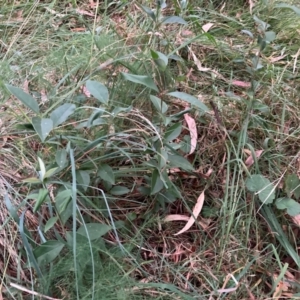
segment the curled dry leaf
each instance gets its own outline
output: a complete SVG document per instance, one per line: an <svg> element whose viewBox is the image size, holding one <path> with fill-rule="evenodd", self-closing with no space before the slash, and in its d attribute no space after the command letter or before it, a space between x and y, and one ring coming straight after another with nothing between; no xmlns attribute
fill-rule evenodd
<svg viewBox="0 0 300 300"><path fill-rule="evenodd" d="M193 59L199 71L206 72L211 70L210 68L206 68L202 67L201 63L194 53L190 48L189 50L193 57Z"/></svg>
<svg viewBox="0 0 300 300"><path fill-rule="evenodd" d="M245 165L249 167L254 163L254 159L251 152L250 151L249 156L246 160L245 163ZM255 151L255 157L258 158L260 157L264 150L259 150Z"/></svg>
<svg viewBox="0 0 300 300"><path fill-rule="evenodd" d="M197 143L197 138L198 136L196 124L195 120L188 114L185 114L184 117L187 124L190 132L191 142L191 148L189 154L189 155L193 153L195 151Z"/></svg>
<svg viewBox="0 0 300 300"><path fill-rule="evenodd" d="M174 235L177 235L181 234L187 231L195 222L195 221L202 209L205 197L204 190L200 195L197 200L197 202L193 210L192 215L189 219L187 223L182 230L181 230Z"/></svg>
<svg viewBox="0 0 300 300"><path fill-rule="evenodd" d="M94 17L95 15L94 14L84 10L80 9L76 9L76 12L81 15L84 15Z"/></svg>
<svg viewBox="0 0 300 300"><path fill-rule="evenodd" d="M208 32L212 27L214 24L212 23L208 23L204 25L203 24L202 28L204 32Z"/></svg>
<svg viewBox="0 0 300 300"><path fill-rule="evenodd" d="M240 87L249 88L251 87L251 83L249 82L245 82L237 80L233 80L232 83L232 85L238 86Z"/></svg>
<svg viewBox="0 0 300 300"><path fill-rule="evenodd" d="M91 97L91 93L87 90L86 86L82 86L81 89L82 89L82 93L87 97L89 97L87 98Z"/></svg>
<svg viewBox="0 0 300 300"><path fill-rule="evenodd" d="M270 62L273 63L281 60L287 56L287 54L283 55L282 55L278 57L274 57L270 59Z"/></svg>

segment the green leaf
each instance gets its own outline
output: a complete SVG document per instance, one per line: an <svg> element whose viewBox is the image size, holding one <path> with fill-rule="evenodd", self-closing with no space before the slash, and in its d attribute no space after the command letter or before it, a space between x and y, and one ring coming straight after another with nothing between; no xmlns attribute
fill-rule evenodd
<svg viewBox="0 0 300 300"><path fill-rule="evenodd" d="M46 171L45 165L43 161L39 156L38 159L39 165L40 167L39 176L42 182L44 179L44 178Z"/></svg>
<svg viewBox="0 0 300 300"><path fill-rule="evenodd" d="M255 101L253 105L253 109L260 111L261 113L265 113L266 114L270 112L270 108L269 106L264 104L257 101Z"/></svg>
<svg viewBox="0 0 300 300"><path fill-rule="evenodd" d="M57 150L55 158L56 160L57 166L58 164L59 168L61 168L65 167L67 162L67 151L65 149L61 149Z"/></svg>
<svg viewBox="0 0 300 300"><path fill-rule="evenodd" d="M141 5L142 8L147 14L154 22L156 21L156 17L154 12L149 8L143 5Z"/></svg>
<svg viewBox="0 0 300 300"><path fill-rule="evenodd" d="M38 199L36 201L35 205L33 209L33 212L36 213L37 211L46 199L48 194L48 190L46 189L41 189L39 190Z"/></svg>
<svg viewBox="0 0 300 300"><path fill-rule="evenodd" d="M109 165L105 164L104 164L102 165L101 165L99 170L98 172L98 176L102 179L112 184L113 186L115 183L115 178L113 170Z"/></svg>
<svg viewBox="0 0 300 300"><path fill-rule="evenodd" d="M17 98L25 105L33 111L33 112L38 113L39 113L39 106L37 102L33 97L26 93L21 89L10 85L6 84L6 88Z"/></svg>
<svg viewBox="0 0 300 300"><path fill-rule="evenodd" d="M300 16L300 8L297 7L293 5L291 5L284 3L280 3L276 5L275 4L275 8L287 8L293 10L296 14Z"/></svg>
<svg viewBox="0 0 300 300"><path fill-rule="evenodd" d="M269 24L261 20L255 15L253 17L254 20L263 32L265 32L270 26Z"/></svg>
<svg viewBox="0 0 300 300"><path fill-rule="evenodd" d="M296 199L299 199L300 197L300 181L297 175L295 174L290 174L292 175L288 175L285 179L285 191L289 197L293 195L294 195Z"/></svg>
<svg viewBox="0 0 300 300"><path fill-rule="evenodd" d="M163 24L173 24L177 23L178 24L187 25L188 23L182 18L178 16L166 16L168 17L164 17L162 21Z"/></svg>
<svg viewBox="0 0 300 300"><path fill-rule="evenodd" d="M269 43L275 40L276 36L276 33L272 31L269 31L265 32L265 41Z"/></svg>
<svg viewBox="0 0 300 300"><path fill-rule="evenodd" d="M241 30L241 32L246 34L252 38L253 40L254 37L251 31L247 30Z"/></svg>
<svg viewBox="0 0 300 300"><path fill-rule="evenodd" d="M44 179L47 178L51 177L58 169L57 167L53 168L52 168L47 171L46 172L44 176Z"/></svg>
<svg viewBox="0 0 300 300"><path fill-rule="evenodd" d="M56 240L50 240L45 243L42 244L36 248L35 248L33 252L35 257L36 258L39 265L44 265L48 264L53 261L57 257L64 247L63 243Z"/></svg>
<svg viewBox="0 0 300 300"><path fill-rule="evenodd" d="M60 218L63 224L65 224L72 214L72 202L70 201L71 199L72 193L70 189L61 191L56 195L55 200L55 206L60 216Z"/></svg>
<svg viewBox="0 0 300 300"><path fill-rule="evenodd" d="M77 233L89 238L90 240L94 240L99 238L105 234L112 229L112 227L106 224L94 223L88 223L86 224L81 226L77 231Z"/></svg>
<svg viewBox="0 0 300 300"><path fill-rule="evenodd" d="M175 123L175 124L168 128L165 133L164 136L164 140L165 142L169 142L177 138L180 134L182 130L182 124L180 123Z"/></svg>
<svg viewBox="0 0 300 300"><path fill-rule="evenodd" d="M88 190L87 189L90 183L90 176L88 172L87 171L79 170L77 171L76 172L76 179L79 185L82 185L82 187L84 190Z"/></svg>
<svg viewBox="0 0 300 300"><path fill-rule="evenodd" d="M53 128L53 121L50 119L42 119L38 117L34 117L33 119L32 117L32 124L36 132L39 136L42 142L44 142L46 138L49 134Z"/></svg>
<svg viewBox="0 0 300 300"><path fill-rule="evenodd" d="M126 107L118 107L118 106L114 108L111 113L113 116L117 116L120 112L128 112L132 110L132 106Z"/></svg>
<svg viewBox="0 0 300 300"><path fill-rule="evenodd" d="M150 94L150 99L152 103L158 112L163 113L161 114L165 114L168 108L167 104L159 98L155 96L151 95Z"/></svg>
<svg viewBox="0 0 300 300"><path fill-rule="evenodd" d="M183 157L179 155L169 155L168 158L170 167L177 167L187 171L194 171L194 168L190 162Z"/></svg>
<svg viewBox="0 0 300 300"><path fill-rule="evenodd" d="M66 121L71 114L73 114L76 108L76 107L74 104L66 103L56 108L50 115L51 120L52 118L53 123L53 127L56 127Z"/></svg>
<svg viewBox="0 0 300 300"><path fill-rule="evenodd" d="M108 89L101 83L97 81L88 80L86 83L86 87L87 89L97 100L106 105L108 104L109 96Z"/></svg>
<svg viewBox="0 0 300 300"><path fill-rule="evenodd" d="M45 233L49 230L54 226L58 219L58 217L52 217L46 222L44 230Z"/></svg>
<svg viewBox="0 0 300 300"><path fill-rule="evenodd" d="M262 175L256 174L257 175L253 175L246 180L246 186L249 191L255 193L253 192L258 193L259 198L262 203L265 204L273 203L273 201L275 198L275 188L273 184L266 178Z"/></svg>
<svg viewBox="0 0 300 300"><path fill-rule="evenodd" d="M114 186L109 192L113 195L118 196L127 194L131 191L127 188L122 186Z"/></svg>
<svg viewBox="0 0 300 300"><path fill-rule="evenodd" d="M182 92L170 92L172 93L168 93L168 95L178 98L191 104L195 106L200 109L200 110L204 112L208 112L209 110L209 108L203 103L195 97L186 93Z"/></svg>
<svg viewBox="0 0 300 300"><path fill-rule="evenodd" d="M155 63L159 68L160 69L164 71L167 68L168 64L168 57L162 53L158 51L150 50L151 51L151 55Z"/></svg>
<svg viewBox="0 0 300 300"><path fill-rule="evenodd" d="M300 214L300 204L294 200L290 198L286 197L281 197L283 198L278 198L275 203L277 208L280 209L287 209L287 213L291 216L295 216L299 214Z"/></svg>
<svg viewBox="0 0 300 300"><path fill-rule="evenodd" d="M151 183L151 195L153 195L157 193L164 188L164 184L160 177L160 174L156 168L152 174Z"/></svg>
<svg viewBox="0 0 300 300"><path fill-rule="evenodd" d="M22 180L22 182L27 183L29 183L34 184L39 183L39 184L43 182L40 180L40 179L32 177Z"/></svg>
<svg viewBox="0 0 300 300"><path fill-rule="evenodd" d="M136 83L141 84L149 88L158 92L159 91L157 87L152 78L151 78L147 76L141 75L137 75L125 73L122 73L123 77L127 80Z"/></svg>
<svg viewBox="0 0 300 300"><path fill-rule="evenodd" d="M161 148L160 151L159 150L157 154L158 158L158 167L161 169L165 168L166 164L167 166L168 157L168 153L165 149Z"/></svg>

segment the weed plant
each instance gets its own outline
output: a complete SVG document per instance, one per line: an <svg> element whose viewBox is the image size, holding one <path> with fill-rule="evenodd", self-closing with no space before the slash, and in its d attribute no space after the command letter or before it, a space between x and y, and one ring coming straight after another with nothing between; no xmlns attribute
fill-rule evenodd
<svg viewBox="0 0 300 300"><path fill-rule="evenodd" d="M298 242L300 205L299 106L298 87L300 8L294 3L279 1L167 1L69 1L6 1L1 5L0 26L1 33L0 44L0 106L1 286L2 299L300 299Z"/></svg>

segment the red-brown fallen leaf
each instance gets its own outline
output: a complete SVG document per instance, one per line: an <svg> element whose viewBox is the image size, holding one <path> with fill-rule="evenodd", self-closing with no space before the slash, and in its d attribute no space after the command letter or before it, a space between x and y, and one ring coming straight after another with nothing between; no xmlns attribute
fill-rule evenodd
<svg viewBox="0 0 300 300"><path fill-rule="evenodd" d="M197 200L197 202L194 208L193 207L192 215L189 219L187 223L182 230L181 230L174 235L178 235L181 234L185 232L194 224L196 219L201 211L204 203L205 196L204 191L200 194L200 195Z"/></svg>
<svg viewBox="0 0 300 300"><path fill-rule="evenodd" d="M254 6L254 4L252 0L247 1L249 2L250 15L251 13L252 15L252 10Z"/></svg>
<svg viewBox="0 0 300 300"><path fill-rule="evenodd" d="M76 12L81 15L85 15L93 17L96 16L94 14L84 10L78 9L76 9Z"/></svg>
<svg viewBox="0 0 300 300"><path fill-rule="evenodd" d="M204 32L208 32L212 27L214 24L212 23L208 23L204 25L203 24L202 28Z"/></svg>
<svg viewBox="0 0 300 300"><path fill-rule="evenodd" d="M254 163L254 159L251 152L250 151L249 157L246 159L245 164L245 165L249 167ZM259 150L255 151L255 157L258 158L260 157L264 150Z"/></svg>
<svg viewBox="0 0 300 300"><path fill-rule="evenodd" d="M188 114L184 114L184 117L187 124L190 132L191 142L191 148L189 154L189 155L193 153L195 151L197 143L197 138L198 136L196 123L194 119Z"/></svg>
<svg viewBox="0 0 300 300"><path fill-rule="evenodd" d="M87 90L86 86L82 86L81 88L82 92L85 96L89 98L90 96L91 98L91 93Z"/></svg>
<svg viewBox="0 0 300 300"><path fill-rule="evenodd" d="M182 36L185 37L189 36L193 34L193 32L189 30L183 30L181 33Z"/></svg>
<svg viewBox="0 0 300 300"><path fill-rule="evenodd" d="M275 288L275 290L273 294L273 299L279 299L281 297L282 293L283 292L287 292L290 286L290 285L287 281L281 280L280 280ZM278 274L273 274L273 278L275 282L276 281L278 277Z"/></svg>
<svg viewBox="0 0 300 300"><path fill-rule="evenodd" d="M193 58L194 61L199 71L204 72L210 71L211 70L210 68L206 68L202 67L201 63L192 50L190 48L190 53L192 54Z"/></svg>
<svg viewBox="0 0 300 300"><path fill-rule="evenodd" d="M164 219L165 222L174 221L188 221L189 219L189 217L184 215L174 214L172 215L167 215Z"/></svg>
<svg viewBox="0 0 300 300"><path fill-rule="evenodd" d="M293 216L291 217L293 221L296 225L300 226L300 213L299 215Z"/></svg>
<svg viewBox="0 0 300 300"><path fill-rule="evenodd" d="M236 86L248 88L251 87L251 83L249 82L245 82L237 80L233 80L231 83Z"/></svg>
<svg viewBox="0 0 300 300"><path fill-rule="evenodd" d="M278 57L271 58L270 61L272 63L279 61L288 55L286 54L284 55L282 55Z"/></svg>
<svg viewBox="0 0 300 300"><path fill-rule="evenodd" d="M23 84L23 91L28 94L29 92L29 81L27 80L25 80Z"/></svg>
<svg viewBox="0 0 300 300"><path fill-rule="evenodd" d="M84 32L87 30L84 28L72 28L71 31L74 32Z"/></svg>

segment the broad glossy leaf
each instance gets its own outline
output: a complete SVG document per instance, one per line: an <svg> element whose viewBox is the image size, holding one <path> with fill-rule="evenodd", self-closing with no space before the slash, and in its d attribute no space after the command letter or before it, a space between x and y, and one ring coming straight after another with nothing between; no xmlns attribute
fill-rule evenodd
<svg viewBox="0 0 300 300"><path fill-rule="evenodd" d="M113 170L109 165L105 164L104 164L102 165L101 165L99 170L98 172L98 176L102 179L112 184L113 186L115 183L115 178Z"/></svg>
<svg viewBox="0 0 300 300"><path fill-rule="evenodd" d="M157 158L158 162L158 165L160 169L162 169L167 165L168 157L168 153L165 149L161 148L160 151L159 150L157 154L158 160Z"/></svg>
<svg viewBox="0 0 300 300"><path fill-rule="evenodd" d="M273 201L275 198L275 188L274 186L268 179L261 175L257 174L250 176L246 181L246 186L249 191L252 192L258 193L259 198L262 203L265 204L273 203Z"/></svg>
<svg viewBox="0 0 300 300"><path fill-rule="evenodd" d="M269 31L265 32L265 38L266 42L270 43L270 42L274 41L276 37L276 33L273 31Z"/></svg>
<svg viewBox="0 0 300 300"><path fill-rule="evenodd" d="M88 187L90 183L90 176L88 172L83 170L80 170L76 171L76 178L79 185L81 185L84 190L86 190Z"/></svg>
<svg viewBox="0 0 300 300"><path fill-rule="evenodd" d="M170 92L172 93L168 93L168 95L178 98L191 104L195 106L200 109L200 110L204 112L208 112L209 110L209 108L203 103L195 97L186 93L182 92Z"/></svg>
<svg viewBox="0 0 300 300"><path fill-rule="evenodd" d="M266 31L266 28L267 30L270 26L269 24L261 20L255 15L254 14L253 18L256 23L257 23L262 31Z"/></svg>
<svg viewBox="0 0 300 300"><path fill-rule="evenodd" d="M54 226L58 219L58 217L52 217L46 222L44 230L45 233L49 230Z"/></svg>
<svg viewBox="0 0 300 300"><path fill-rule="evenodd" d="M65 166L67 162L67 153L65 149L60 149L58 150L57 150L55 158L56 160L57 166L58 164L59 168L61 168L65 167Z"/></svg>
<svg viewBox="0 0 300 300"><path fill-rule="evenodd" d="M168 128L165 133L164 136L164 140L165 142L169 142L177 138L180 134L182 130L182 124L180 123L175 123L175 124Z"/></svg>
<svg viewBox="0 0 300 300"><path fill-rule="evenodd" d="M35 257L36 258L39 265L45 265L51 262L56 258L57 258L60 252L61 252L65 245L63 243L56 240L51 240L44 243L42 244L36 248L35 248L33 252Z"/></svg>
<svg viewBox="0 0 300 300"><path fill-rule="evenodd" d="M154 22L156 21L156 17L154 12L152 11L153 10L143 5L141 5L142 8L147 14Z"/></svg>
<svg viewBox="0 0 300 300"><path fill-rule="evenodd" d="M86 224L81 226L77 231L77 233L86 237L89 237L90 240L94 240L99 238L105 234L112 229L112 227L106 224L96 223L88 223Z"/></svg>
<svg viewBox="0 0 300 300"><path fill-rule="evenodd" d="M57 167L53 168L52 168L47 171L46 172L44 178L44 179L47 178L51 177L58 169Z"/></svg>
<svg viewBox="0 0 300 300"><path fill-rule="evenodd" d="M110 194L117 196L128 194L131 191L127 188L122 186L114 186L110 191L109 190Z"/></svg>
<svg viewBox="0 0 300 300"><path fill-rule="evenodd" d="M21 89L10 85L6 84L6 88L17 98L25 105L33 111L33 112L38 113L39 113L39 106L37 102L33 97L26 93Z"/></svg>
<svg viewBox="0 0 300 300"><path fill-rule="evenodd" d="M153 195L157 193L164 188L164 184L160 177L160 174L158 170L156 168L152 174L151 183L151 195Z"/></svg>
<svg viewBox="0 0 300 300"><path fill-rule="evenodd" d="M194 168L190 162L183 157L179 155L169 155L168 158L170 167L175 167L180 168L187 171L194 171Z"/></svg>
<svg viewBox="0 0 300 300"><path fill-rule="evenodd" d="M151 95L150 94L150 99L157 111L163 114L165 114L168 108L167 104L159 98L155 96Z"/></svg>
<svg viewBox="0 0 300 300"><path fill-rule="evenodd" d="M43 182L40 180L40 179L32 177L29 178L21 180L23 181L21 182L35 184L39 183L39 184Z"/></svg>
<svg viewBox="0 0 300 300"><path fill-rule="evenodd" d="M276 5L275 4L275 8L287 8L293 10L296 14L300 16L300 8L296 6L285 3L280 3Z"/></svg>
<svg viewBox="0 0 300 300"><path fill-rule="evenodd" d="M67 120L69 116L73 114L76 108L77 107L73 104L69 103L66 103L58 107L50 114L50 118L52 119L53 123L53 127L55 127L61 124Z"/></svg>
<svg viewBox="0 0 300 300"><path fill-rule="evenodd" d="M275 203L277 208L280 209L287 209L287 213L291 216L295 216L300 214L300 204L294 200L290 198L286 197L281 197L283 198L278 198Z"/></svg>
<svg viewBox="0 0 300 300"><path fill-rule="evenodd" d="M72 214L72 202L70 201L71 199L72 194L71 190L63 190L58 193L55 198L55 206L60 216L60 218L63 224L65 224Z"/></svg>
<svg viewBox="0 0 300 300"><path fill-rule="evenodd" d="M86 83L86 87L89 92L98 100L102 103L106 105L107 105L109 100L109 96L108 89L101 83L97 81L88 80Z"/></svg>
<svg viewBox="0 0 300 300"><path fill-rule="evenodd" d="M164 18L163 19L162 23L165 24L173 24L177 23L178 24L187 25L188 23L182 18L178 16L168 16Z"/></svg>
<svg viewBox="0 0 300 300"><path fill-rule="evenodd" d="M46 199L48 194L48 190L46 189L41 189L39 190L38 199L36 201L34 208L33 207L33 212L36 213L37 211L44 202Z"/></svg>
<svg viewBox="0 0 300 300"><path fill-rule="evenodd" d="M168 57L164 54L158 51L150 50L151 51L151 55L153 59L156 64L161 70L165 70L167 68L168 64Z"/></svg>
<svg viewBox="0 0 300 300"><path fill-rule="evenodd" d="M149 88L158 92L158 89L152 78L148 77L150 76L138 75L130 74L126 73L122 73L123 77L127 80L136 83L141 84Z"/></svg>
<svg viewBox="0 0 300 300"><path fill-rule="evenodd" d="M42 142L44 142L46 138L49 134L53 128L53 121L50 119L42 119L38 117L34 117L33 119L32 117L32 124L36 132L39 136Z"/></svg>
<svg viewBox="0 0 300 300"><path fill-rule="evenodd" d="M285 191L289 196L294 195L296 199L299 199L300 197L300 181L297 175L295 174L291 174L287 176L285 180Z"/></svg>

